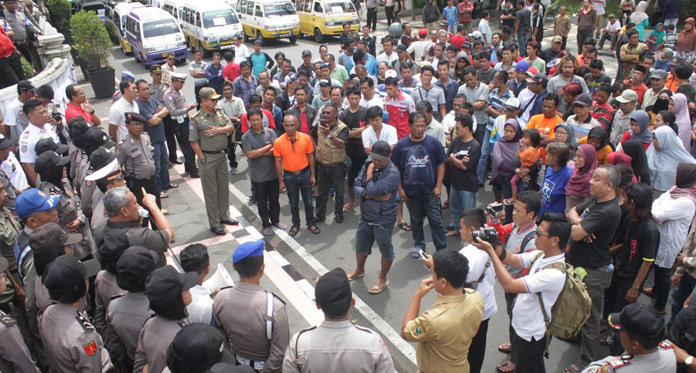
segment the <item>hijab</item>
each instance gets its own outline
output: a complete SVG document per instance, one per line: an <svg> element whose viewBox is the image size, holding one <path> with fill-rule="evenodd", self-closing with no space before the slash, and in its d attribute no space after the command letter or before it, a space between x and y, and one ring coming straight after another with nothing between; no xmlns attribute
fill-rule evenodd
<svg viewBox="0 0 696 373"><path fill-rule="evenodd" d="M677 45L677 52L686 51L691 51L696 44L696 21L691 16L685 20L685 23L690 23L692 26L692 31L682 30L678 36Z"/></svg>
<svg viewBox="0 0 696 373"><path fill-rule="evenodd" d="M629 115L631 120L635 120L638 124L640 128L640 133L636 134L634 132L630 127L629 132L631 139L635 139L639 140L643 143L652 143L652 132L649 128L649 123L650 119L648 113L642 110L636 110Z"/></svg>
<svg viewBox="0 0 696 373"><path fill-rule="evenodd" d="M658 45L662 43L666 34L665 28L663 24L661 23L657 23L653 28L650 34L649 33L649 37L656 37L656 39L655 44ZM663 31L658 31L659 26L663 26Z"/></svg>
<svg viewBox="0 0 696 373"><path fill-rule="evenodd" d="M574 128L572 125L568 125L566 122L562 122L558 124L557 124L555 128L554 129L554 133L556 128L561 127L565 129L568 134L568 138L565 143L572 149L575 149L577 146L577 140L574 133Z"/></svg>
<svg viewBox="0 0 696 373"><path fill-rule="evenodd" d="M613 152L607 156L608 162L612 165L625 164L629 166L632 166L632 158L628 155L624 153L620 152Z"/></svg>
<svg viewBox="0 0 696 373"><path fill-rule="evenodd" d="M598 139L601 144L599 151L606 146L610 146L613 151L613 147L609 141L609 136L606 130L601 126L596 126L591 129L588 134L588 139L593 138Z"/></svg>
<svg viewBox="0 0 696 373"><path fill-rule="evenodd" d="M492 180L496 180L497 176L512 176L507 172L498 168L503 161L511 162L515 164L519 164L519 160L517 158L517 154L519 142L523 135L523 131L520 126L517 120L512 118L506 120L504 127L512 127L516 132L515 137L511 140L507 140L504 135L496 143L493 149L492 156L493 167L492 168Z"/></svg>
<svg viewBox="0 0 696 373"><path fill-rule="evenodd" d="M654 113L656 115L661 111L665 110L669 110L669 98L667 99L662 99L658 97L663 93L667 93L669 97L672 97L673 93L671 90L667 89L663 89L658 95L658 96L650 111Z"/></svg>
<svg viewBox="0 0 696 373"><path fill-rule="evenodd" d="M596 154L596 149L591 145L587 144L583 144L578 146L577 150L582 156L584 160L584 164L582 168L576 168L573 172L569 181L566 187L566 194L584 197L589 196L589 184L594 171L597 167Z"/></svg>
<svg viewBox="0 0 696 373"><path fill-rule="evenodd" d="M646 1L640 1L636 7L635 11L631 14L630 18L630 22L635 23L633 24L638 25L641 23L645 20L649 18L648 14L646 13L648 6L648 2Z"/></svg>
<svg viewBox="0 0 696 373"><path fill-rule="evenodd" d="M667 126L657 128L653 133L660 149L655 148L655 140L649 147L646 154L651 175L652 188L661 191L666 191L675 185L676 171L678 164L683 163L696 164L696 160L685 150L672 129Z"/></svg>
<svg viewBox="0 0 696 373"><path fill-rule="evenodd" d="M696 206L696 188L694 188L696 183L696 164L681 163L677 165L676 172L676 185L670 189L670 195L673 199L682 198L689 198Z"/></svg>
<svg viewBox="0 0 696 373"><path fill-rule="evenodd" d="M650 186L650 168L648 167L648 163L644 147L639 140L632 139L620 143L620 147L625 154L631 157L631 166L635 174L639 181Z"/></svg>
<svg viewBox="0 0 696 373"><path fill-rule="evenodd" d="M680 93L676 93L671 97L674 102L674 113L676 117L676 123L679 130L679 136L687 152L689 152L691 148L691 121L689 115L688 104L688 100L684 94Z"/></svg>

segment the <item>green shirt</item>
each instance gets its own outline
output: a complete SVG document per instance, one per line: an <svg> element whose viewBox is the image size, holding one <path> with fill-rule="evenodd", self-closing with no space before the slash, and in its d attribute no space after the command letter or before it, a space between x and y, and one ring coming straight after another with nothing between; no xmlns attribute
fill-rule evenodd
<svg viewBox="0 0 696 373"><path fill-rule="evenodd" d="M221 109L216 109L211 115L202 110L199 113L190 123L189 128L189 141L194 142L198 142L202 151L209 152L217 152L226 149L228 144L228 135L223 133L208 137L203 134L212 127L224 127L232 122L230 120Z"/></svg>

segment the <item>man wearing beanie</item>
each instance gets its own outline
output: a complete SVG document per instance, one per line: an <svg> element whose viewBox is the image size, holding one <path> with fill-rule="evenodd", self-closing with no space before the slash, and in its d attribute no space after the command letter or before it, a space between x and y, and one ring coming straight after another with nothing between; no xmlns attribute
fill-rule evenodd
<svg viewBox="0 0 696 373"><path fill-rule="evenodd" d="M317 282L315 289L315 302L325 315L325 320L321 325L308 328L301 331L293 336L285 353L283 365L283 372L336 372L340 371L361 372L395 372L392 359L384 342L378 334L369 329L355 325L349 320L349 310L355 303L347 276L343 269L337 268L322 276Z"/></svg>

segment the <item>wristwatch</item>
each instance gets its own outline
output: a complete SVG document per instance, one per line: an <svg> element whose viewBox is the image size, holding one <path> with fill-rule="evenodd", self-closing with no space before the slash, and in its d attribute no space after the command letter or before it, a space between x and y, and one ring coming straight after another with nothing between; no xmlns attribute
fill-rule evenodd
<svg viewBox="0 0 696 373"><path fill-rule="evenodd" d="M200 160L201 164L206 164L206 158L201 158Z"/></svg>
<svg viewBox="0 0 696 373"><path fill-rule="evenodd" d="M687 367L690 367L692 364L694 360L694 357L692 356L687 356L689 357L685 358L684 362Z"/></svg>
<svg viewBox="0 0 696 373"><path fill-rule="evenodd" d="M334 137L334 135L332 134L330 134L326 137L329 139L335 138Z"/></svg>

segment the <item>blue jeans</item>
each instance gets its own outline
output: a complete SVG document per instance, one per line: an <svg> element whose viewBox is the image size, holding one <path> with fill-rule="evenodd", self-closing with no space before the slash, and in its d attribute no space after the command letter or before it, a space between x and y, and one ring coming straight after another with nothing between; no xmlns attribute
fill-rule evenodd
<svg viewBox="0 0 696 373"><path fill-rule="evenodd" d="M310 226L315 224L315 220L312 197L312 189L310 183L310 172L308 168L299 175L295 175L287 173L284 174L284 180L291 208L292 222L293 226L299 227L301 223L299 212L299 197L301 193L305 208L306 225Z"/></svg>
<svg viewBox="0 0 696 373"><path fill-rule="evenodd" d="M472 208L476 206L476 192L472 192L463 190L457 190L453 188L450 188L450 207L452 218L452 223L456 231L460 231L460 216L462 212L468 209Z"/></svg>
<svg viewBox="0 0 696 373"><path fill-rule="evenodd" d="M527 32L519 31L518 30L517 37L518 44L519 50L519 55L523 57L526 57L526 44L529 38Z"/></svg>
<svg viewBox="0 0 696 373"><path fill-rule="evenodd" d="M480 186L484 185L486 178L486 173L488 166L489 157L491 149L490 142L490 131L487 127L483 140L483 144L481 146L481 154L479 162L477 167L478 181Z"/></svg>
<svg viewBox="0 0 696 373"><path fill-rule="evenodd" d="M153 142L152 145L154 149L153 152L153 156L155 163L156 170L155 174L157 185L159 186L160 190L169 189L171 185L170 183L169 170L169 161L166 142Z"/></svg>
<svg viewBox="0 0 696 373"><path fill-rule="evenodd" d="M392 236L395 224L370 224L364 220L362 216L360 216L356 233L355 245L355 249L358 254L366 255L370 255L372 251L372 247L375 241L383 258L389 260L394 260L395 256L392 241Z"/></svg>
<svg viewBox="0 0 696 373"><path fill-rule="evenodd" d="M432 237L436 250L443 250L447 248L446 238L442 219L440 199L434 199L432 193L417 195L408 195L409 201L406 202L411 219L412 235L414 242L414 247L425 250L426 246L425 242L423 226L424 218L427 217L430 225Z"/></svg>
<svg viewBox="0 0 696 373"><path fill-rule="evenodd" d="M668 328L670 328L674 322L678 313L683 309L683 304L687 297L692 294L693 290L696 285L696 279L685 273L682 277L682 279L678 288L672 291L672 296L671 317L668 323Z"/></svg>

